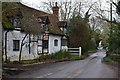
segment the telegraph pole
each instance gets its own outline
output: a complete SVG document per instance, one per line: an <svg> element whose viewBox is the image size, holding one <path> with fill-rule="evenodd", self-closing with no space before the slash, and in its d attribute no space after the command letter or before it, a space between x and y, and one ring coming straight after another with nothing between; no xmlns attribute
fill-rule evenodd
<svg viewBox="0 0 120 80"><path fill-rule="evenodd" d="M112 3L110 3L110 22L111 20L110 25L112 28Z"/></svg>
<svg viewBox="0 0 120 80"><path fill-rule="evenodd" d="M110 3L110 25L109 30L110 28L110 34L112 34L112 3Z"/></svg>

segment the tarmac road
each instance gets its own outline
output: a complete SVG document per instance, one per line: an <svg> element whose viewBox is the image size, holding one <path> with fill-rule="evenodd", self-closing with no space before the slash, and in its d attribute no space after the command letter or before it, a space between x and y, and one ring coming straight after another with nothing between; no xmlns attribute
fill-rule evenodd
<svg viewBox="0 0 120 80"><path fill-rule="evenodd" d="M33 68L32 68L29 70L18 75L12 76L12 78L118 78L118 74L117 70L113 69L113 67L111 67L111 66L104 63L102 63L102 60L105 55L106 55L104 51L98 51L98 52L93 54L89 57L83 60L71 61L60 62L56 63L52 63L40 65L38 65Z"/></svg>

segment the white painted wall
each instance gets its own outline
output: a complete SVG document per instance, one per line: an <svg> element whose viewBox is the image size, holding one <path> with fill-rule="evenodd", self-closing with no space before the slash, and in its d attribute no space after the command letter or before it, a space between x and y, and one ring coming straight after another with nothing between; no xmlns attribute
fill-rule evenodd
<svg viewBox="0 0 120 80"><path fill-rule="evenodd" d="M11 61L18 61L19 57L20 50L18 51L13 51L13 40L20 40L20 42L21 44L23 37L24 39L25 33L21 33L20 31L9 31L7 34L7 53L8 57L10 60ZM31 42L30 45L31 51L30 52L32 53L29 54L29 42L28 44L29 40L29 36L28 35L24 41L25 42L27 43L23 46L22 55L22 60L26 60L33 59L37 58L39 56L38 53L39 51L41 54L42 50L42 46L37 47L39 46L37 45L42 45L42 42L40 40L37 42ZM53 35L50 34L49 37L49 42L48 40L49 44L48 48L50 48L48 50L50 54L53 53L54 53L61 50L61 49L65 49L68 47L66 46L61 46L61 39L62 37L61 36ZM54 46L54 40L57 39L58 41L58 46ZM3 46L5 52L5 39L4 41L4 45ZM4 40L5 38L5 32L7 31L4 31ZM5 55L3 57L5 60ZM33 37L32 35L31 38Z"/></svg>
<svg viewBox="0 0 120 80"><path fill-rule="evenodd" d="M20 46L23 38L24 38L25 34L26 33L22 33L19 31L11 31L7 33L7 52L8 58L12 61L18 61L19 57L18 59L20 51L21 50L17 51L13 51L13 40L20 40ZM29 55L29 48L28 43L29 45L28 41L29 43L29 37L28 35L24 41L24 42L28 42L23 46L22 55L22 60L34 59L34 58L38 57L37 50L37 42L32 42L30 45L31 49L31 53ZM3 47L5 48L5 40L4 40L4 44ZM6 30L4 33L4 39L5 39L5 34ZM5 51L5 49L3 50Z"/></svg>
<svg viewBox="0 0 120 80"><path fill-rule="evenodd" d="M61 50L61 36L51 35L50 33L49 38L49 51L50 55L52 53L54 53ZM58 41L58 46L54 46L54 40L57 39Z"/></svg>
<svg viewBox="0 0 120 80"><path fill-rule="evenodd" d="M42 40L38 40L38 54L41 54L42 52Z"/></svg>

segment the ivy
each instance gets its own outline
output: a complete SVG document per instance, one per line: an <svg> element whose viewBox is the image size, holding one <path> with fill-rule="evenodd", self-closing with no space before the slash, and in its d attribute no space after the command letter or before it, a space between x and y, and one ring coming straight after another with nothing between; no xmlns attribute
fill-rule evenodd
<svg viewBox="0 0 120 80"><path fill-rule="evenodd" d="M14 28L12 24L8 18L3 16L2 20L2 24L4 29L13 29Z"/></svg>

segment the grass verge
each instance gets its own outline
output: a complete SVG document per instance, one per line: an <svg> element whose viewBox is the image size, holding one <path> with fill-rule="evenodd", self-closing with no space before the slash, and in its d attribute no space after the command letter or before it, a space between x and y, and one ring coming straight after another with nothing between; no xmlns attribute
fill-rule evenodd
<svg viewBox="0 0 120 80"><path fill-rule="evenodd" d="M98 51L96 50L89 50L86 52L90 53L94 53Z"/></svg>
<svg viewBox="0 0 120 80"><path fill-rule="evenodd" d="M31 64L41 62L47 63L52 62L56 62L67 61L78 60L82 60L86 58L87 57L89 56L85 54L81 56L77 55L73 55L68 51L58 51L58 52L50 54L41 54L38 58L31 60L23 60L19 62L20 61L12 61L11 63L11 61L6 64Z"/></svg>

